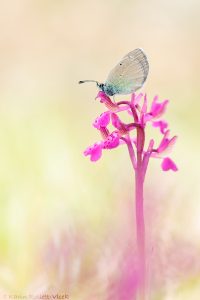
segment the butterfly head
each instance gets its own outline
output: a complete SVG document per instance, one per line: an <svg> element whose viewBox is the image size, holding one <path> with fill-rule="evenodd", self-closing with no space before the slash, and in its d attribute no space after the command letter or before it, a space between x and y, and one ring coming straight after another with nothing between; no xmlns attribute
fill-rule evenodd
<svg viewBox="0 0 200 300"><path fill-rule="evenodd" d="M104 91L104 86L106 86L102 83L98 83L97 81L97 86L100 90Z"/></svg>

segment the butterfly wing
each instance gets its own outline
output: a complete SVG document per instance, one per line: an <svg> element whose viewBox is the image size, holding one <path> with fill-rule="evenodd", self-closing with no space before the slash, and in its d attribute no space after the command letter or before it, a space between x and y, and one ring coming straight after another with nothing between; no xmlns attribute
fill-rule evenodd
<svg viewBox="0 0 200 300"><path fill-rule="evenodd" d="M138 48L130 52L111 70L105 83L108 89L112 89L114 94L129 94L133 92L142 87L147 77L149 70L149 66L147 58L145 54L142 49Z"/></svg>

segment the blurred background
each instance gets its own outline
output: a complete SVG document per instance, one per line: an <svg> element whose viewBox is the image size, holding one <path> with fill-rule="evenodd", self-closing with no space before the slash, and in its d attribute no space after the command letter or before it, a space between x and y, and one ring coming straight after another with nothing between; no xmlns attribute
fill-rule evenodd
<svg viewBox="0 0 200 300"><path fill-rule="evenodd" d="M199 156L200 141L199 137L200 121L199 115L200 107L199 97L200 87L199 73L200 65L200 4L198 0L183 1L143 0L138 1L54 0L0 0L0 293L2 298L7 295L21 295L57 292L68 294L71 300L86 300L134 299L134 256L135 234L134 211L134 179L126 147L105 152L101 160L93 164L82 154L87 146L99 140L98 132L90 124L105 109L94 99L97 93L95 84L77 85L78 80L86 79L105 80L109 71L126 53L138 47L143 48L149 58L150 72L146 83L142 90L147 93L150 101L157 93L161 99L170 99L166 117L170 124L171 132L179 137L171 157L175 160L180 172L162 172L158 160L151 161L145 184L145 211L148 248L152 250L149 256L149 300L200 300L200 199L199 176L200 163ZM131 283L131 289L127 290L127 282Z"/></svg>

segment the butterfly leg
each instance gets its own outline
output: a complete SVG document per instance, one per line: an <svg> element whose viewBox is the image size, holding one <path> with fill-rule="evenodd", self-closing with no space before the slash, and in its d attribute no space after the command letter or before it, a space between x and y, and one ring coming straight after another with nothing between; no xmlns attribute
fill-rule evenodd
<svg viewBox="0 0 200 300"><path fill-rule="evenodd" d="M113 95L113 101L116 105L115 96L115 95Z"/></svg>

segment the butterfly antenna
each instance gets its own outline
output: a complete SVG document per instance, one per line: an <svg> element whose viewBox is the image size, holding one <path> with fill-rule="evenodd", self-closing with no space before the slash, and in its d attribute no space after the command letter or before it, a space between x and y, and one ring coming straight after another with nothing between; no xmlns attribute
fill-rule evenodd
<svg viewBox="0 0 200 300"><path fill-rule="evenodd" d="M85 80L77 82L80 84L87 82L94 82L98 84L98 82L94 80Z"/></svg>

